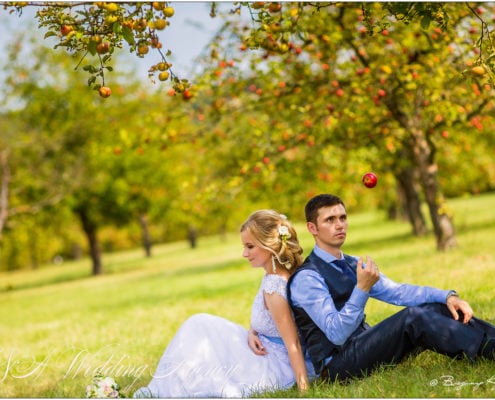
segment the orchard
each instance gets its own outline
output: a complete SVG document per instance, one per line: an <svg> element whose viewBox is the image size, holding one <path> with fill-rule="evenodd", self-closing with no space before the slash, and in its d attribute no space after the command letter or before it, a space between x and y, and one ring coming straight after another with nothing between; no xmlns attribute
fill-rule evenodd
<svg viewBox="0 0 495 400"><path fill-rule="evenodd" d="M450 197L494 191L495 169L492 151L495 145L492 30L494 10L491 3L293 3L261 2L229 4L224 23L201 60L201 74L179 78L170 59L171 54L161 36L174 21L176 14L173 3L80 2L76 3L23 2L3 4L13 19L27 7L37 7L36 17L45 38L67 52L52 52L35 40L28 64L19 49L25 42L13 43L6 57L6 100L19 107L0 114L5 127L1 141L2 200L0 207L1 263L15 269L61 252L70 258L74 242L79 244L83 235L93 260L93 274L102 272L100 253L107 248L125 248L141 242L149 255L152 239L162 242L187 237L188 232L215 233L230 230L249 207L276 207L299 219L306 199L320 192L333 192L344 197L350 210L373 206L391 217L407 218L415 235L433 234L439 251L457 247L453 215L447 205ZM149 68L149 77L156 91L144 89L142 83L123 73L116 54L125 50L145 63L145 55L158 55ZM212 2L210 14L218 19L221 11ZM363 182L363 175L372 171L377 180ZM82 229L74 230L74 216Z"/></svg>
<svg viewBox="0 0 495 400"><path fill-rule="evenodd" d="M381 3L331 5L327 3L315 6L313 15L302 4L284 3L275 15L265 8L258 8L257 18L264 23L255 31L240 23L215 44L215 48L239 49L233 59L249 65L247 71L220 66L208 77L204 75L203 98L212 99L211 112L238 121L242 112L262 112L264 117L251 120L252 130L256 132L270 132L270 138L255 138L261 143L254 148L259 158L270 157L269 165L251 160L251 167L242 154L238 156L242 173L255 172L252 179L264 187L281 182L282 175L297 182L315 179L306 175L316 169L324 187L335 175L340 175L336 187L343 192L356 190L346 185L339 189L339 181L356 182L356 170L378 166L377 172L398 184L398 197L381 196L381 207L404 210L416 234L424 234L428 229L420 205L426 202L439 250L456 247L455 231L441 183L445 175L439 175L439 154L462 153L463 146L493 146L493 136L485 126L492 124L493 97L492 46L484 40L492 36L493 5L479 4L474 8L467 4L395 3L389 7ZM488 162L478 168L493 176L493 164ZM239 142L241 135L231 125L227 130ZM248 51L252 48L260 49L254 55ZM242 150L250 146L247 137ZM285 179L284 191L291 185ZM457 132L452 139L448 132Z"/></svg>

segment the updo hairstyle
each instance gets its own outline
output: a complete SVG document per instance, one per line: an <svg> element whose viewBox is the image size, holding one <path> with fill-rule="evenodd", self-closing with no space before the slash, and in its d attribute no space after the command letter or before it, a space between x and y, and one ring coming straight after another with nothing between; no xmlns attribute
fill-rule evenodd
<svg viewBox="0 0 495 400"><path fill-rule="evenodd" d="M240 232L248 231L253 235L259 246L271 252L280 264L292 273L302 264L303 260L302 254L303 250L300 245L297 237L297 233L285 215L279 213L273 210L266 209L253 212L241 226Z"/></svg>

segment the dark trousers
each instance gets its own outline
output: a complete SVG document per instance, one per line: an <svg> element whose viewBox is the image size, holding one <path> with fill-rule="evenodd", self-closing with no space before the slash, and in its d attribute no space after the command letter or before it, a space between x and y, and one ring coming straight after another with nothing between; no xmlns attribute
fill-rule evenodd
<svg viewBox="0 0 495 400"><path fill-rule="evenodd" d="M399 362L410 354L426 350L431 350L454 358L461 357L476 358L485 337L495 337L495 326L479 319L474 318L467 324L454 320L446 305L433 303L415 307L408 307L370 328L357 332L350 337L339 352L333 354L332 358L322 372L322 376L331 380L345 380L352 377L360 377L370 372L381 365L387 365Z"/></svg>

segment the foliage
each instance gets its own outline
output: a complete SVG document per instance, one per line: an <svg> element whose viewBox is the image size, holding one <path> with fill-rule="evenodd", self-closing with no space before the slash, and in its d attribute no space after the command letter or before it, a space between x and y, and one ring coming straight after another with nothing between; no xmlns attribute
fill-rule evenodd
<svg viewBox="0 0 495 400"><path fill-rule="evenodd" d="M4 122L3 148L8 149L12 177L9 182L8 218L3 233L1 260L2 269L34 268L51 260L65 260L78 257L81 249L86 250L90 246L83 242L78 217L82 210L101 236L101 243L109 249L136 245L141 242L142 226L136 234L137 220L148 220L154 243L186 237L188 224L204 234L229 229L229 219L223 216L235 214L237 210L224 210L219 195L222 183L199 178L211 170L199 162L206 149L196 149L190 127L188 108L177 107L173 97L162 91L147 93L127 76L118 77L127 84L116 91L115 101L110 102L93 97L71 71L69 60L59 53L53 53L27 37L12 42L9 58L5 102L9 105L2 117ZM122 240L109 226L119 228L119 235L129 235L131 240ZM33 48L28 61L24 57L24 46ZM224 202L231 203L228 195ZM204 174L197 172L204 168Z"/></svg>
<svg viewBox="0 0 495 400"><path fill-rule="evenodd" d="M150 48L157 51L161 58L160 62L150 67L150 77L157 77L161 81L171 80L175 91L181 93L188 92L189 80L176 77L167 60L170 50L164 54L158 33L169 25L174 14L174 9L169 2L153 2L149 3L133 2L66 2L62 3L42 2L9 2L3 6L13 12L22 13L23 7L34 6L38 8L36 16L40 27L46 30L45 38L55 38L57 42L55 46L65 48L68 52L77 54L80 59L78 66L90 56L97 59L82 66L89 75L88 84L95 89L105 87L105 71L112 71L114 67L110 64L114 51L126 47L138 57L142 57L149 52ZM363 23L370 38L376 33L380 33L393 26L406 25L416 22L425 30L434 25L443 30L451 29L450 23L461 15L472 14L479 22L480 26L477 32L476 47L478 51L475 62L478 71L488 75L489 80L493 85L495 64L493 58L495 53L492 40L491 19L485 14L486 10L484 2L475 6L468 3L456 4L429 2L398 2L370 3L355 3L362 11ZM300 20L330 7L342 10L349 6L345 3L323 3L242 2L232 4L236 7L228 12L238 14L243 10L248 10L253 24L247 29L251 36L247 44L248 48L269 48L271 52L286 53L290 47L289 36L304 36L312 33L308 27L300 24ZM215 18L220 12L215 3L211 3L210 15ZM282 15L286 8L295 10L292 15Z"/></svg>
<svg viewBox="0 0 495 400"><path fill-rule="evenodd" d="M167 61L170 51L164 53L158 32L166 28L170 23L169 19L174 16L174 9L164 2L145 3L141 2L128 3L92 2L39 3L19 2L4 5L21 14L24 7L33 6L38 8L36 15L39 25L45 32L45 39L50 38L56 39L55 48L65 48L67 52L79 56L77 68L81 67L89 74L88 85L97 90L106 86L105 79L106 71L111 72L114 68L112 64L114 53L125 46L138 57L144 57L151 48L157 51L161 57L161 61L150 68L150 77L157 75L160 80L171 80L176 91L182 93L190 86L187 79L180 79L170 68L171 64Z"/></svg>
<svg viewBox="0 0 495 400"><path fill-rule="evenodd" d="M29 64L23 61L18 41L10 53L9 73L7 80L10 89L7 100L16 105L8 114L8 134L4 138L5 147L11 150L9 162L12 166L12 178L9 183L10 189L9 218L2 256L9 269L31 264L26 257L36 260L35 254L24 251L21 259L13 246L19 247L23 242L26 249L44 248L45 253L38 262L45 262L56 255L70 256L74 240L80 241L78 236L71 233L77 221L76 217L83 211L90 221L98 226L110 224L122 226L146 213L157 214L167 204L157 198L152 207L150 200L154 195L153 190L161 190L171 173L167 159L161 159L163 152L160 148L151 147L147 157L143 155L142 138L134 133L143 131L140 119L134 117L142 113L142 94L128 81L126 88L121 88L120 95L111 103L93 97L74 76L65 57L34 45ZM62 248L53 248L47 240L40 244L34 229L23 230L20 221L28 215L32 217L24 219L26 226L38 222L40 227L46 225L45 232L59 232L50 242L62 241ZM167 186L172 196L174 184L170 181ZM53 68L51 73L46 71L49 66ZM126 156L120 158L122 151Z"/></svg>

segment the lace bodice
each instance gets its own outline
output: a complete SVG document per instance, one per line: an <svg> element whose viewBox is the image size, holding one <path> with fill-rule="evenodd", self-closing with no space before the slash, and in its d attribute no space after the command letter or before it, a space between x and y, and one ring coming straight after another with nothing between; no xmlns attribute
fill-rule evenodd
<svg viewBox="0 0 495 400"><path fill-rule="evenodd" d="M273 274L266 274L262 279L259 291L255 297L252 307L251 322L251 327L259 333L269 336L280 337L280 334L268 309L266 308L263 295L264 292L270 294L275 293L287 299L287 281L279 275Z"/></svg>

